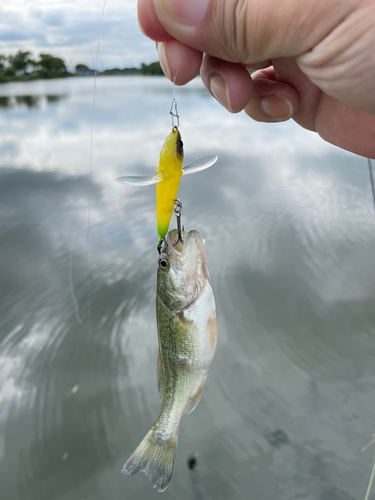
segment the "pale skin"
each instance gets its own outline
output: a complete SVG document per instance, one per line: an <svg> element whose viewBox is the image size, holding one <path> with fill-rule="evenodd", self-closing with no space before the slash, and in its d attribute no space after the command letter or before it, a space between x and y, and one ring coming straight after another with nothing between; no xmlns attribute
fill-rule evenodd
<svg viewBox="0 0 375 500"><path fill-rule="evenodd" d="M325 140L341 148L366 157L375 158L375 0L138 0L138 16L142 31L157 43L159 58L166 76L179 85L184 85L200 73L207 90L230 112L237 113L243 110L252 119L263 122L281 122L292 118L301 126L317 133ZM256 70L250 77L246 68Z"/></svg>

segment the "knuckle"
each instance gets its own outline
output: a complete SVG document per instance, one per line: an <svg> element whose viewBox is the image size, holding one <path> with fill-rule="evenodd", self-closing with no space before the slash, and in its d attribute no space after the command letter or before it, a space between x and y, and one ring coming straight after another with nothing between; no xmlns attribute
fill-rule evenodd
<svg viewBox="0 0 375 500"><path fill-rule="evenodd" d="M220 18L220 36L222 45L228 50L228 56L232 62L243 62L249 56L249 28L249 10L251 3L247 0L223 0Z"/></svg>
<svg viewBox="0 0 375 500"><path fill-rule="evenodd" d="M248 42L248 32L247 28L248 24L248 11L250 3L246 0L237 0L235 3L235 7L233 17L233 41L235 46L240 53L244 55L247 55L249 43Z"/></svg>
<svg viewBox="0 0 375 500"><path fill-rule="evenodd" d="M263 2L259 7L259 1L249 0L216 0L211 3L210 14L207 18L205 27L208 28L209 36L209 40L207 48L211 51L212 55L219 53L221 58L225 58L227 61L245 64L249 64L269 59L269 46L273 44L274 33L267 20L270 14L269 2ZM201 36L205 37L205 33Z"/></svg>

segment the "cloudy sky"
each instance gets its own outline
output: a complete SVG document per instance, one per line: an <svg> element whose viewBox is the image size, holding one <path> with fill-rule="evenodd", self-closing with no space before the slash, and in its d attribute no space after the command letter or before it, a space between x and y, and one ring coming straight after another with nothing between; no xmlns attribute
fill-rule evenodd
<svg viewBox="0 0 375 500"><path fill-rule="evenodd" d="M99 36L101 16L105 0L35 0L31 2L27 0L12 0L7 2L0 2L0 54L8 55L19 50L30 50L35 57L42 52L62 57L70 69L78 63L85 63L92 67L95 63L97 45ZM99 64L99 70L114 67L137 66L142 62L149 63L157 59L154 43L150 40L144 37L139 28L137 20L137 0L107 0L105 8L101 34Z"/></svg>

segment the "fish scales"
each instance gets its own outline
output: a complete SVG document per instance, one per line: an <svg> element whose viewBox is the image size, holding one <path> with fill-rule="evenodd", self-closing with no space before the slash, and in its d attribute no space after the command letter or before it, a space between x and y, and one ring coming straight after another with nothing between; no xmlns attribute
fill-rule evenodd
<svg viewBox="0 0 375 500"><path fill-rule="evenodd" d="M134 474L140 471L144 471L158 491L164 491L171 479L181 420L187 414L194 410L201 397L216 348L216 308L206 263L203 240L197 231L191 231L187 234L183 232L183 243L178 242L177 230L172 230L166 236L159 264L157 286L157 316L159 347L158 368L158 384L162 402L158 416L152 428L124 466L123 470L124 474Z"/></svg>

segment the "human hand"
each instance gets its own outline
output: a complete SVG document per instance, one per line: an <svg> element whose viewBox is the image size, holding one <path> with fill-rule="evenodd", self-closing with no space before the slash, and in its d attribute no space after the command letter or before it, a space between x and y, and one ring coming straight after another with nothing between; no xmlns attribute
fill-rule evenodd
<svg viewBox="0 0 375 500"><path fill-rule="evenodd" d="M185 84L196 76L199 71L207 90L228 110L235 113L244 110L254 120L265 122L279 122L292 118L304 128L317 132L325 140L339 147L375 159L375 0L249 0L138 0L138 15L141 28L146 35L157 42L160 62L167 77L179 85ZM257 70L250 77L247 69Z"/></svg>

